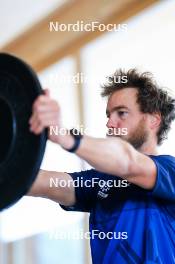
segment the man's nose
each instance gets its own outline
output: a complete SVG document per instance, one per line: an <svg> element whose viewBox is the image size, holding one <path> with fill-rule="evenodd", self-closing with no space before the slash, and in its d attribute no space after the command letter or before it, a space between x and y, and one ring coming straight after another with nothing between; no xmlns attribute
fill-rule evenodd
<svg viewBox="0 0 175 264"><path fill-rule="evenodd" d="M114 120L113 118L109 118L107 123L106 124L107 128L117 128L118 126L119 125L117 120L116 119Z"/></svg>

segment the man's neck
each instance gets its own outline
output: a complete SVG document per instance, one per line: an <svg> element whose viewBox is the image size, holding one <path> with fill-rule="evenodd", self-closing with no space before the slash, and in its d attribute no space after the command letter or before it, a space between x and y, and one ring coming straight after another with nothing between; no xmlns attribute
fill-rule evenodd
<svg viewBox="0 0 175 264"><path fill-rule="evenodd" d="M157 142L153 141L150 142L148 141L144 143L139 150L141 153L148 155L158 155L157 144Z"/></svg>

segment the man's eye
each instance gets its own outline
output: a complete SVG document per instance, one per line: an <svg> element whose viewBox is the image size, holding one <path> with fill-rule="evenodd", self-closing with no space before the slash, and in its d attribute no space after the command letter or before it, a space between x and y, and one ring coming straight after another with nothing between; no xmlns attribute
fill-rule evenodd
<svg viewBox="0 0 175 264"><path fill-rule="evenodd" d="M120 117L126 117L128 113L129 112L123 111L119 111L118 113Z"/></svg>

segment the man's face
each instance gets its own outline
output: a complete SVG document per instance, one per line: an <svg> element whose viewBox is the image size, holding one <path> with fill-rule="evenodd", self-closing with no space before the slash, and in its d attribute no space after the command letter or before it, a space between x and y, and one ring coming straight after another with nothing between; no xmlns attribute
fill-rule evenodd
<svg viewBox="0 0 175 264"><path fill-rule="evenodd" d="M137 102L137 90L133 88L126 88L115 92L110 96L108 101L107 106L106 112L108 120L106 125L110 131L111 136L111 130L115 131L114 132L114 136L118 136L127 141L131 144L137 149L138 149L147 141L149 130L145 121L145 113L140 112L138 103ZM127 130L127 135L121 135L125 127ZM120 134L117 133L120 132Z"/></svg>

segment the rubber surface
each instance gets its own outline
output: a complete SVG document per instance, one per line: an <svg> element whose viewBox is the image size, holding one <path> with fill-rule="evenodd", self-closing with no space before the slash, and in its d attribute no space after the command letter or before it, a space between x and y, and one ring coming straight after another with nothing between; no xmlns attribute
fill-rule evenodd
<svg viewBox="0 0 175 264"><path fill-rule="evenodd" d="M0 53L0 210L1 210L10 206L19 200L22 196L26 194L35 179L40 167L43 157L45 149L47 137L47 133L46 129L42 134L36 136L29 131L29 119L32 113L32 105L37 96L42 93L42 88L35 72L25 62L18 58L8 54Z"/></svg>

